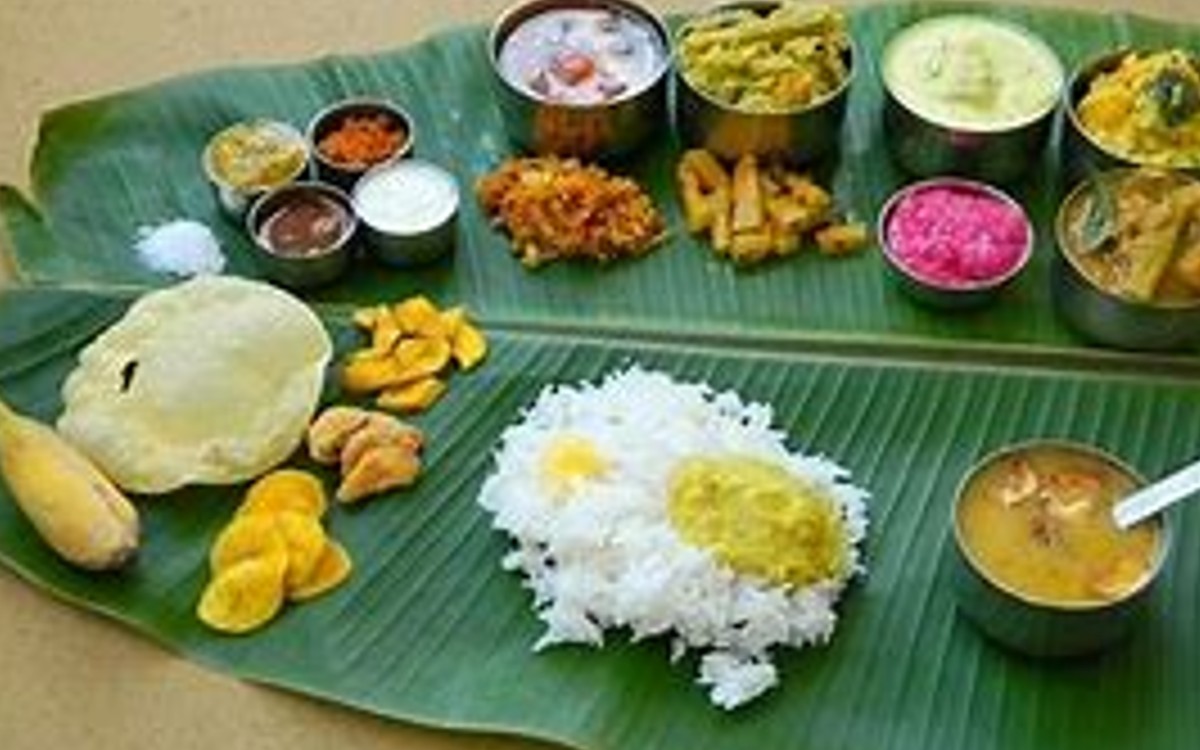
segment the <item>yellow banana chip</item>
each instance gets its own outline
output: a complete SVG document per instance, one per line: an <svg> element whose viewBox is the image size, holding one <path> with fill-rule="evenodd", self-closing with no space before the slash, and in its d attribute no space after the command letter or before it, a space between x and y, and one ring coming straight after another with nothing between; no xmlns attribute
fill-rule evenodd
<svg viewBox="0 0 1200 750"><path fill-rule="evenodd" d="M286 568L289 554L287 544L272 514L238 516L220 533L210 553L210 568L215 576L239 563L256 559L262 559L278 563Z"/></svg>
<svg viewBox="0 0 1200 750"><path fill-rule="evenodd" d="M284 577L287 566L286 557L281 560L273 558L250 558L237 563L217 574L205 589L197 607L197 613L200 619L214 629L231 634L246 633L267 623L279 612L284 600Z"/></svg>
<svg viewBox="0 0 1200 750"><path fill-rule="evenodd" d="M288 560L285 586L289 591L309 578L317 564L325 548L327 539L324 529L315 517L290 511L281 511L273 517L286 543Z"/></svg>
<svg viewBox="0 0 1200 750"><path fill-rule="evenodd" d="M486 356L487 350L486 340L480 331L470 324L464 321L457 329L453 341L453 355L462 370L470 370Z"/></svg>
<svg viewBox="0 0 1200 750"><path fill-rule="evenodd" d="M445 382L431 376L427 377L405 384L392 387L383 391L376 400L377 405L385 409L403 412L414 412L426 409L442 396L447 387Z"/></svg>
<svg viewBox="0 0 1200 750"><path fill-rule="evenodd" d="M409 335L425 338L445 338L445 333L440 311L428 298L418 295L407 299L393 307L393 318L403 332Z"/></svg>
<svg viewBox="0 0 1200 750"><path fill-rule="evenodd" d="M293 601L305 601L331 590L344 581L352 572L353 564L346 550L334 540L328 539L322 554L308 579L296 586L288 589L288 598Z"/></svg>
<svg viewBox="0 0 1200 750"><path fill-rule="evenodd" d="M325 491L321 481L311 473L295 469L282 469L271 472L258 480L249 488L242 504L237 511L238 516L272 514L283 511L291 511L318 518L324 514L327 506Z"/></svg>
<svg viewBox="0 0 1200 750"><path fill-rule="evenodd" d="M405 376L401 381L389 385L400 385L439 373L450 361L452 354L452 347L444 338L415 338L406 339L397 345L395 352L395 359Z"/></svg>

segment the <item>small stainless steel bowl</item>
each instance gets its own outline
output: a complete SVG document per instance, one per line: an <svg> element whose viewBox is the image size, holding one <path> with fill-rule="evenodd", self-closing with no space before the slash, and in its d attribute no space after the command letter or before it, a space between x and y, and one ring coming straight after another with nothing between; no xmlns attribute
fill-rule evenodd
<svg viewBox="0 0 1200 750"><path fill-rule="evenodd" d="M983 458L968 471L958 487L951 515L954 543L950 553L953 586L959 610L986 635L1002 645L1024 654L1040 657L1068 657L1097 652L1113 645L1123 639L1142 616L1154 584L1162 572L1173 542L1173 528L1167 515L1160 515L1146 522L1158 525L1157 555L1149 574L1122 598L1099 604L1044 601L1024 594L999 581L978 563L963 536L959 511L967 489L983 469L1015 454L1046 448L1060 449L1087 455L1108 464L1132 479L1139 486L1146 483L1138 473L1114 457L1093 447L1068 441L1046 439L1030 441L1003 448Z"/></svg>
<svg viewBox="0 0 1200 750"><path fill-rule="evenodd" d="M539 154L600 158L619 156L632 152L663 127L666 121L667 73L670 67L670 40L665 24L653 11L628 0L531 0L513 6L501 14L492 25L487 44L496 102L508 136L519 148ZM512 81L501 71L500 58L502 47L512 32L525 21L544 12L561 8L612 9L633 17L654 31L661 45L661 66L641 88L633 88L603 103L582 105L550 102Z"/></svg>
<svg viewBox="0 0 1200 750"><path fill-rule="evenodd" d="M311 120L307 129L307 137L317 178L347 191L351 191L358 179L370 169L379 165L392 163L411 154L415 143L415 127L409 114L393 103L384 100L365 98L351 98L334 103L318 112ZM324 138L344 123L348 117L384 117L391 127L399 129L404 135L398 148L386 157L371 163L347 163L334 161L322 151L319 145Z"/></svg>
<svg viewBox="0 0 1200 750"><path fill-rule="evenodd" d="M1079 104L1086 95L1093 81L1098 75L1115 70L1126 55L1137 52L1145 54L1153 51L1124 47L1102 53L1084 61L1075 68L1064 91L1064 106L1065 114L1062 127L1060 153L1062 169L1067 185L1073 185L1095 172L1124 167L1149 166L1122 155L1100 143L1081 122L1077 109ZM1178 170L1200 177L1200 163L1196 166ZM1200 58L1193 58L1199 68Z"/></svg>
<svg viewBox="0 0 1200 750"><path fill-rule="evenodd" d="M1055 219L1056 257L1052 272L1055 304L1061 315L1075 330L1096 343L1112 347L1131 350L1158 351L1200 348L1200 301L1184 304L1148 303L1130 299L1106 290L1092 282L1079 265L1068 239L1068 224L1070 213L1077 202L1082 201L1090 189L1090 182L1084 181L1077 185L1061 203ZM1117 179L1135 170L1131 168L1118 168L1100 174L1100 179ZM1177 178L1181 184L1196 183L1197 179L1180 172L1163 172Z"/></svg>
<svg viewBox="0 0 1200 750"><path fill-rule="evenodd" d="M379 167L370 171L359 180L352 194L353 205L361 223L365 244L382 262L399 267L411 267L432 263L452 253L456 242L460 192L454 175L434 163L414 158ZM427 212L415 219L403 215L409 210ZM390 181L389 193L380 189L382 181Z"/></svg>
<svg viewBox="0 0 1200 750"><path fill-rule="evenodd" d="M253 204L272 189L291 183L301 178L307 171L311 155L304 135L288 123L272 120L258 119L233 124L222 130L209 139L201 158L203 171L223 212L238 223L242 222ZM245 125L268 128L282 138L294 142L296 146L303 149L304 159L290 172L270 184L245 187L231 184L220 175L213 162L213 151L217 141L232 128Z"/></svg>
<svg viewBox="0 0 1200 750"><path fill-rule="evenodd" d="M676 53L674 112L675 125L684 146L705 148L721 158L732 162L745 153L797 164L815 163L834 153L838 148L850 90L855 74L855 60L852 43L843 56L849 73L836 89L803 108L777 112L749 112L722 102L699 90L689 80ZM764 16L780 6L776 1L722 3L714 11L747 9ZM676 46L703 16L681 26L675 35Z"/></svg>
<svg viewBox="0 0 1200 750"><path fill-rule="evenodd" d="M999 189L983 183L956 177L940 177L909 184L892 194L881 209L877 221L877 240L889 274L903 290L916 300L927 306L948 309L964 309L982 306L994 300L1022 271L1032 256L1034 240L1033 228L1026 213L1017 201ZM897 257L888 236L889 225L896 206L906 198L918 192L937 187L950 187L983 194L1001 201L1019 213L1026 228L1026 241L1019 260L1004 274L991 279L951 286L940 284L924 278L910 269Z"/></svg>
<svg viewBox="0 0 1200 750"><path fill-rule="evenodd" d="M936 16L903 29L888 42L881 57L881 75L883 86L883 114L885 141L893 160L908 173L918 177L951 174L1002 184L1013 183L1038 165L1052 128L1058 97L1052 98L1044 110L1013 124L1000 127L970 126L943 122L922 113L911 103L906 104L891 88L886 73L889 50L900 36L923 23L944 20L953 16ZM1054 52L1042 40L1027 29L989 17L986 22L1011 28L1042 49L1047 59L1057 63L1060 83L1064 76Z"/></svg>
<svg viewBox="0 0 1200 750"><path fill-rule="evenodd" d="M267 278L284 286L297 289L317 287L332 282L344 273L352 257L352 243L358 224L352 203L347 195L338 188L323 183L306 181L284 185L269 192L253 205L246 217L246 229L255 247L255 260ZM292 201L310 199L314 196L334 202L346 212L347 225L337 240L319 253L307 255L293 255L279 252L260 234L263 226L271 216Z"/></svg>

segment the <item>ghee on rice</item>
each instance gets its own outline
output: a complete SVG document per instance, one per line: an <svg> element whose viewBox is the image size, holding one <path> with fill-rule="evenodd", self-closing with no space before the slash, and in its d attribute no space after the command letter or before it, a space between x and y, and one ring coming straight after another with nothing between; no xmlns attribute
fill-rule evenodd
<svg viewBox="0 0 1200 750"><path fill-rule="evenodd" d="M603 646L605 630L628 628L634 640L662 635L671 637L673 661L694 649L700 654L698 682L708 688L712 703L730 710L767 691L779 681L770 650L777 645L797 647L826 643L837 624L834 605L851 577L865 571L857 547L866 534L866 492L846 482L847 472L827 459L788 451L783 433L771 427L771 406L744 402L735 392L716 392L704 383L682 383L636 366L613 374L598 384L547 387L517 423L506 430L495 455L496 469L480 489L479 504L494 514L493 525L513 537L514 547L501 562L505 569L522 572L545 630L534 650L568 642ZM833 506L844 541L840 568L826 578L804 585L781 584L733 570L711 549L689 544L673 523L669 507L672 477L689 459L735 456L778 466Z"/></svg>

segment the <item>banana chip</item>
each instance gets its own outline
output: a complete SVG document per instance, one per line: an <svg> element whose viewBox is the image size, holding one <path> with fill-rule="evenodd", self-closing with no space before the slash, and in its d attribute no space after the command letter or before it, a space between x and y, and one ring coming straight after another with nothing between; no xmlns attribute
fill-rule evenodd
<svg viewBox="0 0 1200 750"><path fill-rule="evenodd" d="M247 633L269 622L281 609L284 599L283 580L288 566L286 554L279 558L252 558L241 561L218 573L204 591L197 608L197 614L202 621L214 629L231 634Z"/></svg>
<svg viewBox="0 0 1200 750"><path fill-rule="evenodd" d="M326 512L327 503L324 488L320 480L308 472L292 469L283 469L269 473L255 482L249 489L237 513L241 515L269 515L284 511L291 511L318 518Z"/></svg>
<svg viewBox="0 0 1200 750"><path fill-rule="evenodd" d="M352 561L343 547L333 540L328 540L321 556L308 579L296 586L288 589L288 599L297 602L309 600L334 588L349 576L353 568Z"/></svg>
<svg viewBox="0 0 1200 750"><path fill-rule="evenodd" d="M323 486L318 478L304 471L286 468L266 475L249 487L242 505L217 538L208 558L212 577L197 606L197 614L201 620L215 629L227 633L246 633L267 623L279 612L285 599L300 601L329 590L349 576L351 564L345 549L328 537L320 521L327 505Z"/></svg>

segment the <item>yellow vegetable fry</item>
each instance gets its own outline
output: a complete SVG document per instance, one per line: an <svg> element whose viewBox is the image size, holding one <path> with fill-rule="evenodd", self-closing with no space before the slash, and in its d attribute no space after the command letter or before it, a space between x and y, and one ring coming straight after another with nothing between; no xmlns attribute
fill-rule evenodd
<svg viewBox="0 0 1200 750"><path fill-rule="evenodd" d="M774 249L774 245L771 233L767 231L757 231L734 234L729 252L732 258L739 263L754 263L762 260L770 256Z"/></svg>
<svg viewBox="0 0 1200 750"><path fill-rule="evenodd" d="M440 313L441 325L446 338L452 340L463 323L466 322L467 317L465 309L461 306L456 306Z"/></svg>
<svg viewBox="0 0 1200 750"><path fill-rule="evenodd" d="M444 338L413 338L402 341L397 347L394 354L394 360L403 376L386 385L401 385L440 373L449 364L452 354L452 347Z"/></svg>
<svg viewBox="0 0 1200 750"><path fill-rule="evenodd" d="M772 243L775 254L782 256L790 255L801 250L801 242L799 233L791 231L786 228L777 226L772 226Z"/></svg>
<svg viewBox="0 0 1200 750"><path fill-rule="evenodd" d="M459 367L464 370L470 370L480 362L486 355L488 350L487 341L480 330L465 320L458 328L452 344L452 354Z"/></svg>
<svg viewBox="0 0 1200 750"><path fill-rule="evenodd" d="M721 254L728 252L732 242L733 231L731 221L731 202L728 189L717 189L710 198L714 218L711 233L711 243L714 250Z"/></svg>
<svg viewBox="0 0 1200 750"><path fill-rule="evenodd" d="M1200 293L1200 245L1193 245L1179 255L1175 265L1175 276L1181 281L1195 291Z"/></svg>
<svg viewBox="0 0 1200 750"><path fill-rule="evenodd" d="M334 540L328 539L322 554L308 579L297 586L289 589L287 595L289 600L299 602L314 598L333 589L348 578L353 569L352 561L345 549Z"/></svg>
<svg viewBox="0 0 1200 750"><path fill-rule="evenodd" d="M282 511L272 516L287 546L288 561L284 584L287 591L299 586L311 576L324 550L326 543L326 534L319 521L313 516L290 511Z"/></svg>
<svg viewBox="0 0 1200 750"><path fill-rule="evenodd" d="M435 377L431 376L398 386L386 389L377 398L376 403L380 408L403 412L415 412L424 410L434 403L444 392L447 386L444 382Z"/></svg>
<svg viewBox="0 0 1200 750"><path fill-rule="evenodd" d="M356 463L345 472L343 480L336 493L337 500L342 503L353 503L366 497L394 489L408 486L415 482L420 472L420 459L411 451L401 445L384 445L375 447L365 453Z"/></svg>
<svg viewBox="0 0 1200 750"><path fill-rule="evenodd" d="M713 219L712 204L700 187L699 179L695 172L687 169L681 164L678 170L678 181L686 228L689 233L696 234L701 232L711 226Z"/></svg>
<svg viewBox="0 0 1200 750"><path fill-rule="evenodd" d="M359 308L353 311L352 319L355 325L369 331L375 327L377 319L381 316L390 315L390 309L385 305L375 305L375 306Z"/></svg>
<svg viewBox="0 0 1200 750"><path fill-rule="evenodd" d="M700 188L706 192L710 192L721 189L729 190L729 177L726 171L712 153L702 149L693 149L685 152L681 159L681 167L696 175Z"/></svg>
<svg viewBox="0 0 1200 750"><path fill-rule="evenodd" d="M734 234L760 229L764 223L764 209L757 160L755 156L748 154L740 158L735 167L733 177L733 206L732 227Z"/></svg>
<svg viewBox="0 0 1200 750"><path fill-rule="evenodd" d="M232 634L242 634L258 628L270 621L281 609L284 599L283 581L287 565L286 559L266 558L252 558L240 562L216 574L205 589L197 606L197 615L204 623L217 630Z"/></svg>
<svg viewBox="0 0 1200 750"><path fill-rule="evenodd" d="M214 575L248 560L263 560L274 561L286 568L288 560L288 549L287 544L272 515L238 515L220 533L210 552L209 558L210 568Z"/></svg>
<svg viewBox="0 0 1200 750"><path fill-rule="evenodd" d="M405 345L416 340L406 340L397 345L396 356L381 354L372 350L356 352L349 359L342 370L342 386L351 393L369 393L411 380L414 376L409 373L403 361L398 356Z"/></svg>
<svg viewBox="0 0 1200 750"><path fill-rule="evenodd" d="M354 466L368 450L381 445L388 444L401 445L415 454L420 451L423 441L423 435L420 430L400 420L392 415L379 412L371 412L369 420L347 440L341 453L340 463L344 470Z"/></svg>
<svg viewBox="0 0 1200 750"><path fill-rule="evenodd" d="M372 340L371 349L381 353L391 352L403 337L403 332L399 323L389 311L377 315L371 333Z"/></svg>
<svg viewBox="0 0 1200 750"><path fill-rule="evenodd" d="M329 465L338 463L343 449L351 435L366 424L371 413L366 410L355 407L343 406L334 406L325 409L309 427L307 433L307 440L310 458L319 463Z"/></svg>
<svg viewBox="0 0 1200 750"><path fill-rule="evenodd" d="M242 503L237 512L237 516L254 515L270 515L285 511L296 512L319 519L325 512L327 504L324 488L320 480L310 472L294 469L280 469L269 473L257 480L248 490Z"/></svg>
<svg viewBox="0 0 1200 750"><path fill-rule="evenodd" d="M444 328L439 310L428 298L418 295L407 299L394 306L393 311L394 318L402 331L407 335L434 338L443 337Z"/></svg>
<svg viewBox="0 0 1200 750"><path fill-rule="evenodd" d="M826 255L842 255L852 253L866 246L869 240L868 230L864 224L859 223L832 225L817 232L815 238L819 250Z"/></svg>

